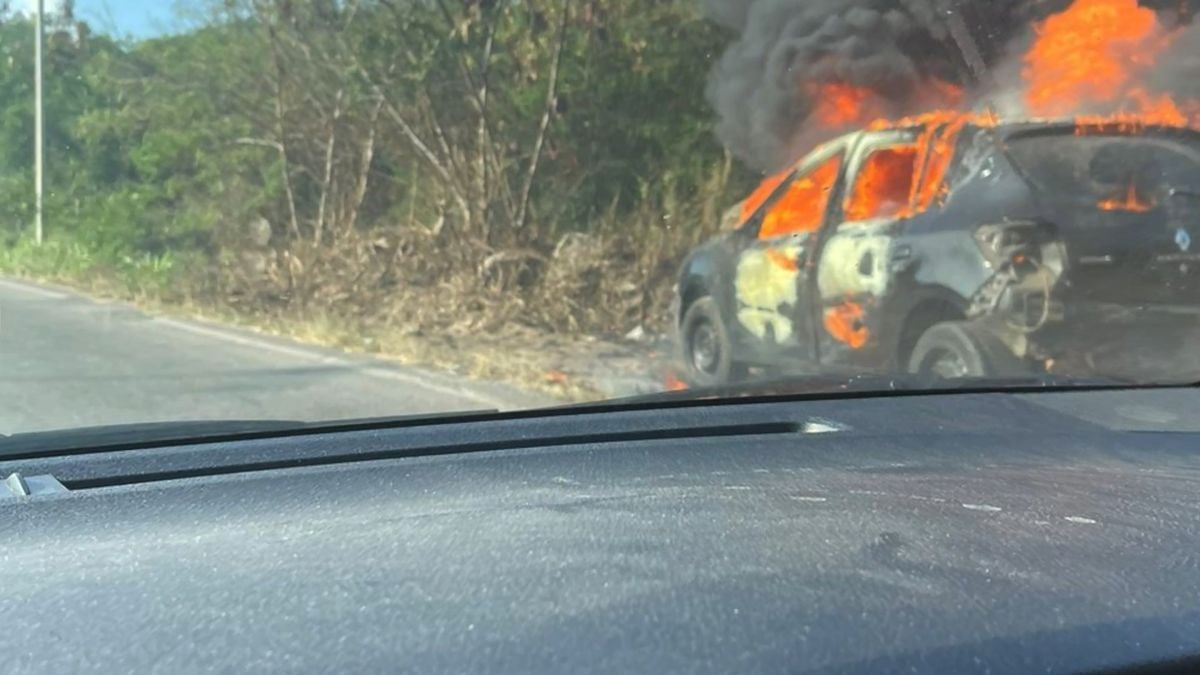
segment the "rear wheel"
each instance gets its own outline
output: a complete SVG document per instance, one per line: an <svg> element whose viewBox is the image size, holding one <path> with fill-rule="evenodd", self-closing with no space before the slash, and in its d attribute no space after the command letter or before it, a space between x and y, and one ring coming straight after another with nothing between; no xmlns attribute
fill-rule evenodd
<svg viewBox="0 0 1200 675"><path fill-rule="evenodd" d="M977 377L1018 376L1025 370L1022 363L1002 341L990 332L974 324L966 322L946 322L935 325L927 330L918 341L909 360L908 369L911 374L947 379Z"/></svg>
<svg viewBox="0 0 1200 675"><path fill-rule="evenodd" d="M738 380L745 375L746 369L734 360L733 343L715 300L707 295L693 302L685 312L680 331L683 363L688 383L693 386L715 386Z"/></svg>

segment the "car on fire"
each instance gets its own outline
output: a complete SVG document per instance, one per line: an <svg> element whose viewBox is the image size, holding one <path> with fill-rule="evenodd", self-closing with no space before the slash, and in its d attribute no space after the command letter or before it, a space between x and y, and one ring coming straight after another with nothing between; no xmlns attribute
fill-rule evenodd
<svg viewBox="0 0 1200 675"><path fill-rule="evenodd" d="M820 146L784 172L769 179L742 204L732 226L690 254L684 262L676 288L675 321L685 379L691 386L713 386L735 381L754 368L837 375L909 373L944 378L1053 373L1071 376L1145 379L1156 356L1168 376L1179 369L1167 357L1200 337L1200 132L1119 120L1002 123L987 117L961 116L893 124L851 133Z"/></svg>

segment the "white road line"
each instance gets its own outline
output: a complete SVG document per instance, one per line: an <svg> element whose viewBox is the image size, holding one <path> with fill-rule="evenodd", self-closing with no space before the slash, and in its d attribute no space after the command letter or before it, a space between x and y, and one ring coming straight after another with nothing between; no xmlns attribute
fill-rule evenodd
<svg viewBox="0 0 1200 675"><path fill-rule="evenodd" d="M162 317L152 320L161 325L191 334L306 361L351 368L361 365L348 359L328 355L304 348L285 345L199 324ZM459 387L439 383L424 375L382 367L371 367L358 367L358 372L375 378L401 382L443 395L470 400L489 408L506 409L511 407L510 403L501 398ZM70 294L51 290L18 281L0 278L0 288L7 289L47 299L58 300L69 298Z"/></svg>
<svg viewBox="0 0 1200 675"><path fill-rule="evenodd" d="M359 365L348 359L323 354L300 347L293 347L230 332L221 329L168 318L155 318L156 323L181 331L208 338L303 360L352 368ZM510 407L508 403L496 398L462 388L439 384L424 376L376 366L361 367L357 372L376 378L402 382L443 395L471 400L489 408L502 409Z"/></svg>
<svg viewBox="0 0 1200 675"><path fill-rule="evenodd" d="M300 348L276 344L265 340L261 340L228 332L218 329L167 318L155 318L154 322L174 329L217 340L300 359L335 365L351 365L347 360L316 353Z"/></svg>
<svg viewBox="0 0 1200 675"><path fill-rule="evenodd" d="M49 299L64 299L70 296L68 294L49 290L23 283L16 282L5 279L0 279L0 286L12 290Z"/></svg>

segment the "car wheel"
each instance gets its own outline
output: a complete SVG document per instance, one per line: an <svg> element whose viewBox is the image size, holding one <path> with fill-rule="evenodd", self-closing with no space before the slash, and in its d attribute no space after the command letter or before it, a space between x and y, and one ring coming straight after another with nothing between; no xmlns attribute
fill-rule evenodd
<svg viewBox="0 0 1200 675"><path fill-rule="evenodd" d="M711 297L703 297L691 304L685 312L680 331L683 363L688 384L692 386L715 386L734 381L744 375L746 369L735 362L731 337L715 300Z"/></svg>
<svg viewBox="0 0 1200 675"><path fill-rule="evenodd" d="M973 324L965 322L946 322L935 325L927 330L918 341L909 360L908 369L911 374L946 379L1016 375L1024 370L1020 361L1002 341L991 333Z"/></svg>

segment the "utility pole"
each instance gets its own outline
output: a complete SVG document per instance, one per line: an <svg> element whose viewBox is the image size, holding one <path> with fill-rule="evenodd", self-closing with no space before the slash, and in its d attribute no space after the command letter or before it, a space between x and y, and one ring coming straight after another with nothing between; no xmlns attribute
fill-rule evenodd
<svg viewBox="0 0 1200 675"><path fill-rule="evenodd" d="M43 243L44 233L43 229L44 149L43 77L44 8L44 0L37 0L35 23L35 188L36 215L35 220L35 240L38 245Z"/></svg>
<svg viewBox="0 0 1200 675"><path fill-rule="evenodd" d="M941 10L950 36L959 50L964 65L975 84L981 84L988 74L988 67L970 28L964 19L960 3L955 0L951 0L942 5Z"/></svg>

